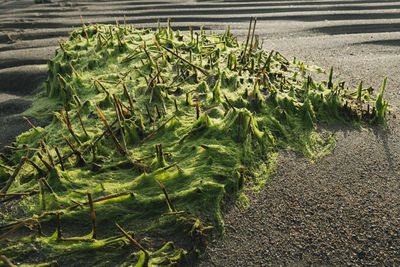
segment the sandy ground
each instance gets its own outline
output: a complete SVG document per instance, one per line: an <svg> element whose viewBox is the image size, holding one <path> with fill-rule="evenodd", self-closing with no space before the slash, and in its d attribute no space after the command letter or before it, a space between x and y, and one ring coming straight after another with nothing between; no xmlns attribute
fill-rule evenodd
<svg viewBox="0 0 400 267"><path fill-rule="evenodd" d="M46 77L45 64L57 47L57 40L66 38L72 27L81 25L79 15L83 16L86 22L99 23L114 23L116 19L122 23L125 14L127 23L132 23L137 27L155 27L158 17L163 23L170 16L174 28L187 29L189 25L204 26L206 30L222 31L229 24L233 32L243 38L246 34L250 15L258 17L257 32L264 41L264 49L280 51L283 55L326 68L334 66L334 78L346 81L346 85L354 88L361 79L366 87L372 86L379 91L384 76L388 76L386 97L392 105L388 127L358 131L349 126L339 125L321 126L321 130L333 131L337 139L337 146L333 153L313 164L296 152L282 150L276 175L261 193L247 192L251 201L251 207L246 211L233 202L225 206L223 215L226 227L226 233L223 239L215 238L195 266L252 266L286 264L303 265L309 264L336 265L367 265L371 264L400 265L400 178L399 157L400 145L398 108L400 104L400 3L396 1L351 0L289 1L99 1L54 1L49 4L35 4L28 0L0 0L0 146L10 144L18 134L30 127L17 115L30 105L24 97L34 92Z"/></svg>

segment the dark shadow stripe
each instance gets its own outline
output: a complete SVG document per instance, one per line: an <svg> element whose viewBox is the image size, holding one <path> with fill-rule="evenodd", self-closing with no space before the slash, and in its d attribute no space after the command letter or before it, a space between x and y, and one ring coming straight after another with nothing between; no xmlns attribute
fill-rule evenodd
<svg viewBox="0 0 400 267"><path fill-rule="evenodd" d="M382 13L352 14L328 14L322 15L316 14L312 15L308 14L285 16L276 16L272 17L266 16L258 16L258 21L272 21L285 20L304 21L311 22L328 20L332 21L339 20L364 20L387 19L396 19L400 18L400 13L396 12L392 13ZM235 14L229 13L222 17L203 16L195 17L184 17L175 17L167 15L164 19L171 18L171 21L177 23L203 23L212 22L217 23L224 22L228 23L231 22L241 22L248 21L250 16L255 14L248 14L248 17L235 17L229 16ZM0 29L7 30L11 30L16 28L33 29L37 28L42 29L46 28L50 29L59 28L64 29L62 28L80 27L81 25L76 16L75 22L68 23L42 22L31 22L27 23L25 22L5 23L1 24ZM127 22L135 24L139 23L142 24L149 24L154 23L157 21L156 17L142 16L146 18L131 19L138 16L131 16L127 15ZM115 13L111 19L102 19L100 23L109 24L115 24ZM106 17L107 16L101 15L99 19ZM262 9L258 13L263 14ZM156 16L161 19L162 19L162 16Z"/></svg>
<svg viewBox="0 0 400 267"><path fill-rule="evenodd" d="M202 6L189 6L191 7L183 6L178 8L181 10L163 10L161 7L156 10L136 13L137 9L133 8L125 8L114 12L105 10L103 11L88 10L83 12L75 10L68 11L68 13L63 12L51 13L52 14L47 13L39 15L35 15L30 17L25 14L24 18L35 19L46 18L50 19L55 18L65 18L78 13L84 17L92 17L99 16L112 17L118 15L154 16L199 15L221 15L223 14L228 15L247 14L250 16L257 14L269 14L298 12L333 11L359 11L363 10L366 11L370 10L375 12L369 13L374 17L379 17L379 14L389 14L390 18L399 12L378 13L375 11L382 10L400 9L400 5L394 6L372 6L370 7L366 6L362 7L358 6L347 6L331 7L315 8L311 7L305 8L275 8L269 9L259 8L247 9L249 8L239 9L214 9L216 10L208 9L204 10ZM281 16L284 17L294 17L292 18L304 16L317 16L313 14L310 15L304 14L300 16L295 15ZM338 14L329 14L332 16L341 16ZM352 13L353 17L357 15ZM360 14L366 16L368 14ZM323 17L327 15L319 15Z"/></svg>
<svg viewBox="0 0 400 267"><path fill-rule="evenodd" d="M46 79L47 75L47 70L44 66L26 65L22 66L2 69L0 71L0 83L2 84L2 88L1 92L19 96L24 96L32 94L35 89Z"/></svg>
<svg viewBox="0 0 400 267"><path fill-rule="evenodd" d="M25 59L1 59L0 62L0 70L3 69L9 68L22 66L29 65L39 65L46 64L48 60L48 58L36 58L32 59L28 58L23 58Z"/></svg>
<svg viewBox="0 0 400 267"><path fill-rule="evenodd" d="M20 99L11 99L4 102L0 102L0 118L5 116L9 116L21 113L25 111L31 104L31 102L26 100Z"/></svg>
<svg viewBox="0 0 400 267"><path fill-rule="evenodd" d="M15 140L17 136L31 129L31 128L27 122L23 119L21 115L17 116L16 115L13 115L9 116L0 116L0 125L6 126L7 125L11 125L13 126L7 129L7 130L2 132L0 140L0 152L5 150L3 146L12 144ZM39 126L44 127L50 123L51 122L45 121L41 121L34 118L29 118L32 123L36 126ZM28 106L25 107L28 108Z"/></svg>
<svg viewBox="0 0 400 267"><path fill-rule="evenodd" d="M311 2L312 4L317 5L328 4L326 3L333 4L347 4L352 3L357 4L355 3L363 4L374 3L391 2L395 2L397 1L385 0L358 0L354 1L315 1ZM288 3L292 5L303 5L308 4L308 1L301 1L303 2L296 0L282 0L278 2L287 3ZM241 0L233 0L227 1L229 0L224 0L221 2L228 3L235 3L239 2L246 3L250 3L253 1L249 0L245 1ZM204 0L197 0L197 2L208 2L210 1Z"/></svg>
<svg viewBox="0 0 400 267"><path fill-rule="evenodd" d="M42 40L44 41L48 41L45 43L33 43L29 42L21 44L20 42L11 43L11 44L0 47L0 52L10 51L14 51L28 49L41 48L45 47L49 47L53 48L53 47L58 45L57 39L50 39L48 40ZM34 39L30 41L35 41L39 39ZM42 39L41 37L40 41Z"/></svg>
<svg viewBox="0 0 400 267"><path fill-rule="evenodd" d="M366 11L370 10L374 11L396 9L400 8L400 3L399 5L391 6L380 5L376 6L355 6L351 5L345 6L309 7L292 7L272 8L267 4L262 6L250 8L249 7L239 8L234 9L230 6L213 6L207 7L200 5L193 5L189 6L185 5L173 7L163 6L154 10L147 12L140 12L139 15L169 15L204 14L205 11L200 9L210 9L206 11L207 15L208 14L222 14L226 13L231 14L238 14L247 13L251 14L255 12L258 13L273 13L296 12L330 11L358 11L362 10ZM140 11L133 7L128 7L121 10L134 11ZM170 11L166 11L163 9L171 9ZM180 9L179 11L175 11L172 9Z"/></svg>
<svg viewBox="0 0 400 267"><path fill-rule="evenodd" d="M348 25L344 25L330 26L313 28L313 30L326 34L330 35L347 34L372 33L393 32L399 32L400 30L400 23L383 23L381 24L366 24Z"/></svg>
<svg viewBox="0 0 400 267"><path fill-rule="evenodd" d="M66 27L62 28L54 29L49 29L44 31L20 33L15 34L11 34L12 39L19 40L32 40L45 39L56 38L60 37L60 39L64 37L69 36L69 34L72 30L72 28L70 27ZM10 40L7 35L0 35L0 43L6 44L9 43L12 44L12 42L10 43Z"/></svg>
<svg viewBox="0 0 400 267"><path fill-rule="evenodd" d="M268 8L276 6L278 7L264 11L268 13L295 12L303 12L319 10L320 11L340 11L363 10L384 10L400 8L400 5L396 2L399 5L382 5L380 0L376 6L355 6L353 2L341 2L345 6L337 6L319 7L319 5L335 5L336 2L314 2L294 3L290 3L290 7L283 7L279 8L283 3L262 3L226 4L170 4L164 3L155 7L150 13L157 15L167 9L186 9L190 10L208 8L208 9L231 8L239 8L245 12L254 12L261 8ZM122 10L133 11L144 11L149 10L149 6L137 6L135 2L128 5L114 5L110 8L109 6L104 6L104 9L99 9L99 7L92 8L94 5L85 6L85 11L75 7L62 8L37 9L16 11L15 14L21 13L25 15L31 13L35 14L40 13L44 13L48 14L52 13L56 13L62 17L62 12L80 12L83 14L87 11L99 12L101 14L100 10L118 11ZM302 5L309 5L314 7L302 7ZM57 17L54 15L49 15L49 17ZM167 14L168 10L164 13ZM173 13L175 11L169 11ZM185 11L179 11L179 13Z"/></svg>
<svg viewBox="0 0 400 267"><path fill-rule="evenodd" d="M389 40L383 40L369 41L358 43L361 44L374 45L391 46L400 46L400 39L391 39Z"/></svg>
<svg viewBox="0 0 400 267"><path fill-rule="evenodd" d="M292 1L259 1L224 1L216 3L215 0L210 1L206 1L196 0L197 4L193 4L199 7L207 6L212 8L217 7L225 6L230 7L249 7L272 6L280 6L284 5L299 6L310 5L314 6L325 5L341 5L364 4L370 4L377 3L375 4L390 3L398 3L398 1L386 0L367 0L345 1L302 1L298 0ZM184 6L175 3L173 4L169 4L165 2L160 2L162 7L169 6L173 7ZM127 1L122 5L133 5L138 6L136 2L132 1ZM90 4L91 6L94 4Z"/></svg>
<svg viewBox="0 0 400 267"><path fill-rule="evenodd" d="M73 27L77 28L82 26L82 25L78 17L74 17L74 21L70 23L41 22L31 23L3 23L0 27L0 29L9 30L24 28L25 29L48 29L52 31L52 34L48 34L45 38L60 36L64 32L71 32ZM220 22L224 22L226 18L211 18L207 17L195 18L186 17L180 18L175 18L171 17L171 22L205 22L209 21ZM156 29L156 27L152 27L149 25L157 25L157 18L152 18L130 19L130 15L126 20L127 24L149 24L148 28L152 29ZM104 16L99 16L100 22L93 21L93 24L99 23L102 24L115 24L115 16L104 19ZM178 30L189 30L189 26L179 26L179 25L173 28ZM235 20L239 21L248 21L250 17L248 18L239 18ZM160 22L166 22L168 18L166 17L164 18L160 18ZM193 25L193 29L200 29L200 26ZM123 18L117 18L122 24ZM61 29L55 32L54 29ZM7 39L0 37L0 40ZM19 34L21 35L16 36L23 36L23 34ZM14 25L14 28L10 27ZM207 27L202 27L205 29Z"/></svg>

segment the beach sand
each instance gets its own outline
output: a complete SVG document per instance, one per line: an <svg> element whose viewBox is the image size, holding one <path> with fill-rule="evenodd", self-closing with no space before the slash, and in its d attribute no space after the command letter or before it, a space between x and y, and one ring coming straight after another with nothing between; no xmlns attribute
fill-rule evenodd
<svg viewBox="0 0 400 267"><path fill-rule="evenodd" d="M227 202L222 212L226 228L225 238L212 237L209 246L195 266L253 266L286 264L359 265L373 264L400 265L400 178L399 157L400 145L398 108L400 103L400 4L396 1L339 0L311 1L132 1L57 1L47 4L34 4L33 0L2 0L0 4L0 147L11 144L16 135L31 128L18 114L30 106L26 96L34 94L46 78L46 61L53 56L59 40L66 39L73 26L80 27L80 14L87 23L115 23L115 18L122 24L125 14L127 23L132 23L137 27L156 27L158 17L164 24L167 18L171 18L173 28L187 29L189 25L204 26L206 30L222 31L229 24L233 33L243 39L246 33L250 16L258 16L256 33L264 40L264 49L276 50L290 59L296 58L310 65L314 64L327 69L334 65L334 78L345 81L347 86L354 89L361 79L365 88L372 87L379 90L384 77L388 75L387 90L384 97L391 103L391 113L388 117L388 126L360 131L348 125L319 125L320 130L333 132L337 140L337 146L331 154L313 163L298 153L286 150L280 153L278 172L261 192L246 191L251 202L250 209L244 210L237 203ZM32 121L38 125L44 122Z"/></svg>

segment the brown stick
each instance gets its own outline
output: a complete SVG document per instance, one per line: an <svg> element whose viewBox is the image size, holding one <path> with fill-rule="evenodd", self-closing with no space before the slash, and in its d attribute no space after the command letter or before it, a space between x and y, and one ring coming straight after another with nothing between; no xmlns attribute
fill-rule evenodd
<svg viewBox="0 0 400 267"><path fill-rule="evenodd" d="M209 146L203 144L199 145L204 149L209 149Z"/></svg>
<svg viewBox="0 0 400 267"><path fill-rule="evenodd" d="M137 162L147 160L155 157L153 156L155 155L149 155L151 156L142 157L144 158L136 159L136 161L139 161ZM163 155L166 156L171 156L172 153L170 152L164 152Z"/></svg>
<svg viewBox="0 0 400 267"><path fill-rule="evenodd" d="M149 118L149 121L152 122L153 122L153 119L150 112L150 109L147 103L145 105L147 114Z"/></svg>
<svg viewBox="0 0 400 267"><path fill-rule="evenodd" d="M157 113L158 118L161 118L162 116L159 109L157 104L154 105Z"/></svg>
<svg viewBox="0 0 400 267"><path fill-rule="evenodd" d="M92 143L92 147L103 137L110 131L107 129L105 130L104 130L102 134ZM112 127L119 121L116 120L109 126Z"/></svg>
<svg viewBox="0 0 400 267"><path fill-rule="evenodd" d="M164 213L160 216L162 216L177 215L182 214L185 212L183 211L175 211L177 212L172 212Z"/></svg>
<svg viewBox="0 0 400 267"><path fill-rule="evenodd" d="M251 129L251 125L252 117L250 117L247 127L245 136L246 138L248 134Z"/></svg>
<svg viewBox="0 0 400 267"><path fill-rule="evenodd" d="M85 26L82 16L80 16L81 21L82 25L82 29L85 34L87 41L89 41L89 38L85 28Z"/></svg>
<svg viewBox="0 0 400 267"><path fill-rule="evenodd" d="M67 109L65 109L65 116L63 111L62 113L61 111L61 115L63 119L63 120L72 136L77 143L80 144L81 144L80 140L78 138L75 134L72 128L72 126L70 122Z"/></svg>
<svg viewBox="0 0 400 267"><path fill-rule="evenodd" d="M38 151L41 149L37 148L27 147L28 148L17 149L16 147L10 146L4 146L4 148L12 150L14 150L13 152L29 151Z"/></svg>
<svg viewBox="0 0 400 267"><path fill-rule="evenodd" d="M75 75L79 77L79 74L70 62L69 65L71 68L71 69ZM72 87L71 88L72 90ZM76 94L76 91L75 92Z"/></svg>
<svg viewBox="0 0 400 267"><path fill-rule="evenodd" d="M0 167L6 169L6 170L14 172L14 168L13 170L12 168L2 164L0 164Z"/></svg>
<svg viewBox="0 0 400 267"><path fill-rule="evenodd" d="M175 115L173 116L165 122L159 127L149 135L142 140L142 142L144 142L148 140L152 137L159 131L163 128L164 128L166 124L174 118L175 118Z"/></svg>
<svg viewBox="0 0 400 267"><path fill-rule="evenodd" d="M19 229L24 226L24 223L19 223L21 224L18 224L13 228L8 231L2 235L0 237L0 241L6 237Z"/></svg>
<svg viewBox="0 0 400 267"><path fill-rule="evenodd" d="M29 219L25 221L24 221L14 224L15 226L11 229L2 235L0 237L0 241L5 238L9 235L13 233L22 227L28 224L36 223L35 224L39 223L40 222L36 219Z"/></svg>
<svg viewBox="0 0 400 267"><path fill-rule="evenodd" d="M45 184L45 185L53 195L57 195L56 194L48 182L45 177L43 177L38 180L42 182Z"/></svg>
<svg viewBox="0 0 400 267"><path fill-rule="evenodd" d="M120 37L118 31L116 33L118 40L118 44L121 49L122 46L122 42Z"/></svg>
<svg viewBox="0 0 400 267"><path fill-rule="evenodd" d="M70 200L75 204L80 207L83 207L83 205L76 201L72 199ZM68 209L68 208L67 207L67 209Z"/></svg>
<svg viewBox="0 0 400 267"><path fill-rule="evenodd" d="M149 101L149 103L151 103L154 92L154 87L153 83L155 79L158 75L160 73L157 73L150 81L148 84L148 86L146 90L145 89L145 94L147 91L150 87L150 86L152 87L151 90Z"/></svg>
<svg viewBox="0 0 400 267"><path fill-rule="evenodd" d="M8 190L11 185L14 181L19 172L22 168L26 161L26 159L25 157L20 160L20 161L14 172L10 178L7 182L5 186L0 190L0 193L7 193Z"/></svg>
<svg viewBox="0 0 400 267"><path fill-rule="evenodd" d="M46 174L37 164L28 158L26 158L26 161L34 167L40 175L45 176Z"/></svg>
<svg viewBox="0 0 400 267"><path fill-rule="evenodd" d="M155 180L162 190L165 196L167 201L170 208L173 212L176 212L176 210L171 201L168 195L168 193L164 185L159 181L155 179Z"/></svg>
<svg viewBox="0 0 400 267"><path fill-rule="evenodd" d="M47 154L49 159L52 166L53 167L55 166L53 158L47 145L42 138L41 143Z"/></svg>
<svg viewBox="0 0 400 267"><path fill-rule="evenodd" d="M99 80L94 80L94 82L100 85L100 86L104 91L108 96L110 94L105 87L101 84Z"/></svg>
<svg viewBox="0 0 400 267"><path fill-rule="evenodd" d="M46 205L45 200L45 193L43 183L40 179L39 181L40 191L41 197L43 204L43 208L44 210Z"/></svg>
<svg viewBox="0 0 400 267"><path fill-rule="evenodd" d="M86 163L86 162L82 156L81 152L80 152L77 150L75 148L66 137L62 134L63 139L65 140L73 152L67 157L67 158L72 155L73 154L77 155L76 156L78 161L78 165L81 166L85 165Z"/></svg>
<svg viewBox="0 0 400 267"><path fill-rule="evenodd" d="M242 114L243 113L239 112L238 117L238 124L237 137L237 141L240 142L240 136L241 120Z"/></svg>
<svg viewBox="0 0 400 267"><path fill-rule="evenodd" d="M199 119L200 113L200 106L198 102L195 103L196 111L196 119Z"/></svg>
<svg viewBox="0 0 400 267"><path fill-rule="evenodd" d="M16 150L18 148L11 146L6 146L8 145L4 146L4 148L12 150L20 151L24 151L24 149Z"/></svg>
<svg viewBox="0 0 400 267"><path fill-rule="evenodd" d="M174 163L170 165L157 170L158 171L165 171L176 166L179 171L182 171L182 169L179 165L179 164L175 162L176 163Z"/></svg>
<svg viewBox="0 0 400 267"><path fill-rule="evenodd" d="M122 84L124 91L125 96L127 97L130 105L130 106L132 113L134 109L133 105L133 102L124 82Z"/></svg>
<svg viewBox="0 0 400 267"><path fill-rule="evenodd" d="M17 225L21 223L29 223L34 222L39 223L38 219L41 219L47 216L51 215L55 215L55 213L53 212L45 212L40 215L40 216L36 218L32 218L32 217L28 219L19 221L5 225L0 225L0 229L7 229L13 226Z"/></svg>
<svg viewBox="0 0 400 267"><path fill-rule="evenodd" d="M48 170L51 171L53 167L45 160L39 151L38 150L37 154L39 158Z"/></svg>
<svg viewBox="0 0 400 267"><path fill-rule="evenodd" d="M118 74L119 79L120 79L116 85L114 86L117 87L120 83L124 83L124 80L128 75L129 74L132 72L132 69L128 70L125 74L121 75L124 77L122 77Z"/></svg>
<svg viewBox="0 0 400 267"><path fill-rule="evenodd" d="M89 136L87 132L83 123L83 121L80 114L80 110L79 112L78 110L77 115L80 121L81 126L86 136Z"/></svg>
<svg viewBox="0 0 400 267"><path fill-rule="evenodd" d="M64 237L58 240L59 241L74 242L94 242L94 240L92 239L87 239L71 238L64 238Z"/></svg>
<svg viewBox="0 0 400 267"><path fill-rule="evenodd" d="M141 163L132 159L127 155L126 156L127 158L130 163L135 166L138 167L138 168L143 170L143 172L150 172L150 167L147 165Z"/></svg>
<svg viewBox="0 0 400 267"><path fill-rule="evenodd" d="M65 170L63 162L63 159L57 147L55 145L53 146L55 150L59 160L59 162L61 166L62 171L66 171Z"/></svg>
<svg viewBox="0 0 400 267"><path fill-rule="evenodd" d="M269 67L272 55L274 51L275 50L271 50L269 55L264 65L263 69L266 69L264 70L269 71Z"/></svg>
<svg viewBox="0 0 400 267"><path fill-rule="evenodd" d="M177 65L176 71L177 69L177 74L174 78L173 80L169 85L170 88L175 82L177 82L183 75L184 77L184 73L183 66L179 65L179 63L175 64ZM181 70L181 71L178 70L182 69ZM186 72L186 69L185 70Z"/></svg>
<svg viewBox="0 0 400 267"><path fill-rule="evenodd" d="M179 58L183 61L188 64L194 68L198 69L201 72L205 75L206 75L210 74L204 69L200 67L193 64L187 60L180 56L178 54L164 46L160 46L175 56Z"/></svg>
<svg viewBox="0 0 400 267"><path fill-rule="evenodd" d="M158 75L158 79L161 79L162 83L166 84L165 83L165 80L164 79L161 75L161 70L159 68L157 61L156 62L155 60L156 68L158 72L157 77ZM162 55L163 57L163 54Z"/></svg>
<svg viewBox="0 0 400 267"><path fill-rule="evenodd" d="M96 216L94 208L92 199L92 195L89 189L87 191L89 206L90 204L90 214L92 221L92 233L93 231L92 239L96 239L97 238L96 221Z"/></svg>
<svg viewBox="0 0 400 267"><path fill-rule="evenodd" d="M38 130L36 128L30 121L27 117L23 116L22 118L35 130Z"/></svg>
<svg viewBox="0 0 400 267"><path fill-rule="evenodd" d="M106 196L98 198L94 200L92 200L92 203L95 203L111 199L119 197L124 195L131 194L133 193L130 191L125 191L127 192L123 192ZM90 203L88 202L90 201L79 204L77 202L76 205L65 208L68 210L70 210L83 205L87 205Z"/></svg>
<svg viewBox="0 0 400 267"><path fill-rule="evenodd" d="M119 113L120 119L124 120L125 123L125 117L131 114L128 113L129 108L125 105L124 104L121 100L117 98L117 109ZM125 111L124 109L125 107Z"/></svg>
<svg viewBox="0 0 400 267"><path fill-rule="evenodd" d="M122 59L121 63L125 63L132 60L136 57L137 54L135 54L137 49L141 47L138 45L128 56L123 59Z"/></svg>
<svg viewBox="0 0 400 267"><path fill-rule="evenodd" d="M32 191L30 192L24 192L10 193L6 194L0 193L1 198L2 197L4 197L17 196L15 197L21 196L32 195L36 193L38 193L38 191Z"/></svg>
<svg viewBox="0 0 400 267"><path fill-rule="evenodd" d="M154 127L156 127L157 113L155 109L155 108L154 106L153 115L153 132L154 132L156 128Z"/></svg>
<svg viewBox="0 0 400 267"><path fill-rule="evenodd" d="M104 124L108 130L111 135L114 142L118 150L121 154L126 154L126 152L121 146L119 142L115 136L105 117L101 110L99 106L96 105L96 108Z"/></svg>
<svg viewBox="0 0 400 267"><path fill-rule="evenodd" d="M149 255L149 254L147 250L142 246L130 235L120 226L119 225L119 224L115 222L115 224L119 231L126 237L137 247L142 251L143 251L148 259Z"/></svg>
<svg viewBox="0 0 400 267"><path fill-rule="evenodd" d="M23 193L18 193L4 194L0 194L0 197L4 197L4 199L2 199L1 198L0 203L3 203L14 199L19 198L23 196L30 196L38 193L39 191L32 190L34 191Z"/></svg>
<svg viewBox="0 0 400 267"><path fill-rule="evenodd" d="M81 144L81 142L78 137L75 133L72 128L71 120L69 118L68 110L69 109L65 108L65 115L64 117L64 113L61 113L62 117L63 116L67 123L67 127L68 129L71 133L75 140L78 144Z"/></svg>
<svg viewBox="0 0 400 267"><path fill-rule="evenodd" d="M59 240L63 239L62 235L62 231L61 222L60 215L57 211L56 215L57 223L57 240Z"/></svg>
<svg viewBox="0 0 400 267"><path fill-rule="evenodd" d="M164 115L167 115L167 110L164 99L165 98L161 97L162 107L163 107Z"/></svg>
<svg viewBox="0 0 400 267"><path fill-rule="evenodd" d="M144 42L142 46L145 53L148 58L148 59L150 63L153 62L153 61L146 48L146 47Z"/></svg>
<svg viewBox="0 0 400 267"><path fill-rule="evenodd" d="M66 55L66 51L63 45L60 40L57 40L58 44L59 42L60 47L62 50L64 54L65 55Z"/></svg>
<svg viewBox="0 0 400 267"><path fill-rule="evenodd" d="M117 99L115 95L116 94L113 94L113 98L115 103L114 104L115 109L116 113L117 120L120 128L120 132L123 142L123 148L125 152L125 155L128 151L127 150L127 146L124 133L124 130L121 123L120 116L119 107Z"/></svg>
<svg viewBox="0 0 400 267"><path fill-rule="evenodd" d="M9 267L15 267L17 266L13 264L5 255L1 255L0 258L3 262L3 263Z"/></svg>
<svg viewBox="0 0 400 267"><path fill-rule="evenodd" d="M250 57L252 48L253 48L253 44L255 32L256 25L257 21L257 17L255 17L254 20L253 30L252 34L251 43L250 42L248 57Z"/></svg>
<svg viewBox="0 0 400 267"><path fill-rule="evenodd" d="M174 99L174 103L176 111L179 111L176 99Z"/></svg>
<svg viewBox="0 0 400 267"><path fill-rule="evenodd" d="M231 108L236 111L236 109L231 103L225 94L223 94L225 99Z"/></svg>
<svg viewBox="0 0 400 267"><path fill-rule="evenodd" d="M71 144L73 143L69 143L71 142L62 134L63 139L64 139L69 146L73 151L75 154L76 150L75 147Z"/></svg>
<svg viewBox="0 0 400 267"><path fill-rule="evenodd" d="M203 125L203 126L198 127L184 134L177 142L177 144L179 144L183 142L186 138L193 134L199 132L197 131L203 130L206 126Z"/></svg>
<svg viewBox="0 0 400 267"><path fill-rule="evenodd" d="M248 44L250 38L250 34L251 30L253 17L251 17L249 27L246 41L245 48L243 51L242 60L246 57L246 53Z"/></svg>

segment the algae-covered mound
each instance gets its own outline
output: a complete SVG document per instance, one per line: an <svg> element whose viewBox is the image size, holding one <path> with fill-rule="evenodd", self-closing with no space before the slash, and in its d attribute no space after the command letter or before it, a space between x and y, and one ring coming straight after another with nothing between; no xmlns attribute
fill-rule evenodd
<svg viewBox="0 0 400 267"><path fill-rule="evenodd" d="M2 155L0 172L1 204L0 231L0 253L13 262L24 263L43 263L80 266L95 265L169 265L182 262L201 247L211 227L223 232L219 206L227 196L247 201L241 190L246 185L259 189L274 172L277 151L281 148L295 149L313 160L329 152L334 147L334 137L317 133L316 123L338 121L369 123L384 123L387 104L382 98L385 85L376 99L361 86L353 93L332 80L332 69L327 81L315 82L312 73L324 73L322 69L305 65L297 61L290 62L278 52L263 50L253 31L242 45L229 30L222 34L190 31L186 34L160 27L154 31L125 25L91 25L75 29L48 63L48 79L45 84L45 90L35 101L29 115L51 118L51 123L45 128L35 127L19 136L8 154ZM192 245L180 248L170 241L176 236L189 237Z"/></svg>

